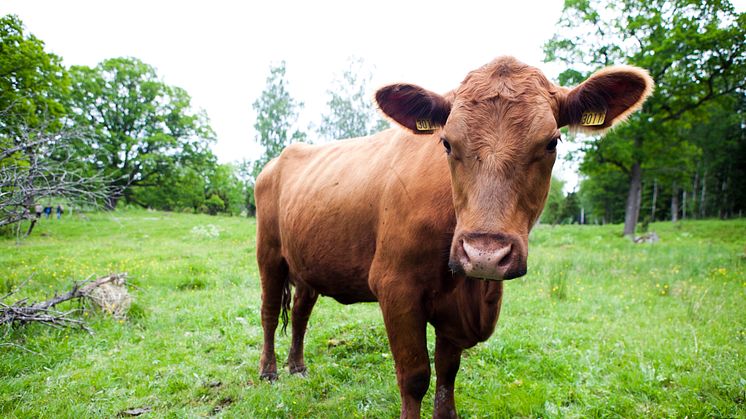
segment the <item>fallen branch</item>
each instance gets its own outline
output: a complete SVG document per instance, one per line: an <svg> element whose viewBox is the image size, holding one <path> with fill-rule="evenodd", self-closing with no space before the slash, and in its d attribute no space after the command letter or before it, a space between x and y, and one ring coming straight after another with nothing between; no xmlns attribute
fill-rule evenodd
<svg viewBox="0 0 746 419"><path fill-rule="evenodd" d="M70 317L80 310L76 309L63 312L54 310L53 307L63 302L83 298L88 298L104 310L116 315L121 313L118 305L116 310L111 308L111 302L101 301L101 290L110 287L123 287L126 282L127 273L120 273L102 277L92 281L84 281L80 283L75 283L69 292L55 296L48 300L28 305L28 299L22 299L10 305L2 302L14 293L11 292L0 298L0 325L18 324L23 325L35 322L58 328L78 326L91 333L91 331L82 320ZM125 311L129 304L129 296L127 296Z"/></svg>
<svg viewBox="0 0 746 419"><path fill-rule="evenodd" d="M650 232L637 237L633 239L633 242L638 244L643 243L656 243L661 240L660 239L658 235L654 232Z"/></svg>
<svg viewBox="0 0 746 419"><path fill-rule="evenodd" d="M21 345L16 344L12 343L0 343L0 347L11 347L15 348L31 353L35 355L42 355L41 353L31 350Z"/></svg>

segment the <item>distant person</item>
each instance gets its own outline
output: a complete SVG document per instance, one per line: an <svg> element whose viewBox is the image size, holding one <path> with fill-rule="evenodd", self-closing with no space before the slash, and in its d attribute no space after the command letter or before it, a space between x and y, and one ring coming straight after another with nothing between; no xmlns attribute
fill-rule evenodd
<svg viewBox="0 0 746 419"><path fill-rule="evenodd" d="M35 211L36 219L40 219L43 211L43 209L42 205L38 204L36 204L35 207Z"/></svg>
<svg viewBox="0 0 746 419"><path fill-rule="evenodd" d="M44 206L44 211L43 211L47 219L48 218L49 218L51 214L52 210L52 207L50 206L46 206L45 208Z"/></svg>
<svg viewBox="0 0 746 419"><path fill-rule="evenodd" d="M57 219L60 220L63 212L63 209L62 205L58 205L56 208Z"/></svg>

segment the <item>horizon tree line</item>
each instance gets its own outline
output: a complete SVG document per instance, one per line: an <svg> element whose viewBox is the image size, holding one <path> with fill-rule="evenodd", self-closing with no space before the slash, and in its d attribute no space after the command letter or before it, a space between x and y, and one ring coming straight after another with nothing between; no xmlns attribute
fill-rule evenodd
<svg viewBox="0 0 746 419"><path fill-rule="evenodd" d="M194 109L187 91L163 82L153 67L135 58L110 58L93 67L80 66L64 67L59 57L44 50L44 42L24 32L21 20L11 15L0 18L0 46L4 52L0 60L0 142L0 172L11 180L33 162L43 162L54 172L75 174L77 181L91 179L84 189L94 195L79 195L112 210L120 203L169 210L254 215L253 183L261 168L291 143L365 136L390 126L378 113L367 91L372 73L361 58L353 58L328 90L327 108L316 127L299 128L297 119L304 105L288 91L285 61L270 66L264 90L251 106L256 113L254 138L265 150L257 160L219 164L209 147L217 140L204 111ZM559 84L572 85L600 67L628 63L647 68L656 81L657 91L641 111L625 125L603 136L570 138L581 143L580 150L569 157L578 161L582 178L577 190L566 195L554 186L542 222L553 223L624 223L624 234L633 235L638 224L667 219L741 216L746 202L746 64L746 16L736 12L728 1L657 0L647 3L626 0L613 4L594 0L566 3L555 35L544 45L546 61L566 63L568 69L559 75ZM13 219L31 217L24 207L44 195L27 186L31 193L16 203ZM1 206L12 188L7 182L0 185ZM42 189L39 177L26 170L33 186Z"/></svg>

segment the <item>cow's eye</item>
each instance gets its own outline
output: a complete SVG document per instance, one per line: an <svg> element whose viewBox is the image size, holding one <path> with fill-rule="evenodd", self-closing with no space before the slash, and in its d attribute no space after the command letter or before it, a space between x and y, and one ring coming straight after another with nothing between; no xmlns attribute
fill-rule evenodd
<svg viewBox="0 0 746 419"><path fill-rule="evenodd" d="M442 138L442 143L445 149L447 154L450 154L451 152L451 146L449 142L448 142L446 138Z"/></svg>
<svg viewBox="0 0 746 419"><path fill-rule="evenodd" d="M553 153L556 151L556 148L560 139L559 137L553 139L547 144L546 149L548 152Z"/></svg>

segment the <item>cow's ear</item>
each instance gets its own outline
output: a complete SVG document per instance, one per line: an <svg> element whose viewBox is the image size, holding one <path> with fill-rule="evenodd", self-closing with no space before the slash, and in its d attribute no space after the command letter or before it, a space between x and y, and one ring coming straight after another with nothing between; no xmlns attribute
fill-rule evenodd
<svg viewBox="0 0 746 419"><path fill-rule="evenodd" d="M411 84L394 84L383 87L376 92L375 99L382 112L399 124L418 134L428 134L445 125L451 109L451 103L443 96Z"/></svg>
<svg viewBox="0 0 746 419"><path fill-rule="evenodd" d="M654 82L645 70L631 66L615 66L603 69L595 73L584 82L573 89L566 92L560 99L557 120L559 127L566 126L579 130L589 132L601 132L624 120L633 112L639 109L653 90Z"/></svg>

